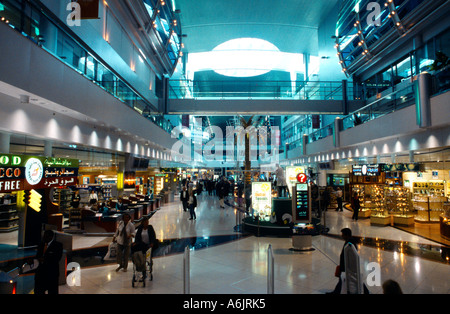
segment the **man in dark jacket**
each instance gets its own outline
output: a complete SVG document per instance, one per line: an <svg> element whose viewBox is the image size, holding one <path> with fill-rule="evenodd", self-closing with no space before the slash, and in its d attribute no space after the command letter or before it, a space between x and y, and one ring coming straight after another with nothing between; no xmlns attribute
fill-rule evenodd
<svg viewBox="0 0 450 314"><path fill-rule="evenodd" d="M332 294L340 294L342 289L342 282L341 273L345 272L346 271L344 250L347 244L350 244L354 246L357 251L358 248L356 243L357 241L353 238L351 229L347 228L343 228L341 231L341 236L342 238L345 242L341 251L340 258L340 262L336 269L335 276L340 278L339 279L338 283L336 286L334 291L329 293ZM363 286L363 290L364 294L370 294L367 288L364 284Z"/></svg>
<svg viewBox="0 0 450 314"><path fill-rule="evenodd" d="M197 202L196 193L198 192L190 187L188 191L189 196L188 197L188 205L190 212L190 216L189 220L196 220L196 216L195 209L197 206Z"/></svg>
<svg viewBox="0 0 450 314"><path fill-rule="evenodd" d="M180 193L180 199L182 203L183 207L183 209L186 213L188 206L188 201L189 197L188 192L186 186L183 186L182 191Z"/></svg>
<svg viewBox="0 0 450 314"><path fill-rule="evenodd" d="M219 198L220 207L222 208L226 208L224 206L224 199L226 195L227 188L225 182L225 177L221 177L223 178L216 184L217 195Z"/></svg>
<svg viewBox="0 0 450 314"><path fill-rule="evenodd" d="M39 262L39 266L36 270L35 277L35 287L34 294L45 294L46 290L50 294L58 294L59 280L59 263L62 257L63 249L63 245L55 240L55 233L51 230L45 230L42 241L38 247L36 258Z"/></svg>

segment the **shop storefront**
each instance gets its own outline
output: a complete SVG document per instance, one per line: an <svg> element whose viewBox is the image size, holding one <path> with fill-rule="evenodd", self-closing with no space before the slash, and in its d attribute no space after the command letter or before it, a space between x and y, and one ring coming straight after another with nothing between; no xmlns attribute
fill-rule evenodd
<svg viewBox="0 0 450 314"><path fill-rule="evenodd" d="M443 236L448 222L449 214L446 210L450 191L449 177L450 171L442 169L438 170L434 169L428 165L417 163L399 163L397 164L354 165L350 174L350 181L352 194L357 193L361 208L359 214L360 218L370 218L371 224L382 226L394 225L403 226L413 226L419 224L429 224L430 228L440 228Z"/></svg>
<svg viewBox="0 0 450 314"><path fill-rule="evenodd" d="M78 160L61 158L22 155L2 154L0 158L0 232L9 232L18 230L18 240L19 246L27 247L37 245L39 242L43 223L53 225L62 232L64 216L70 208L67 200L72 197L63 193L70 187L77 185L78 181Z"/></svg>
<svg viewBox="0 0 450 314"><path fill-rule="evenodd" d="M414 209L417 213L414 220L419 223L439 223L440 219L440 216L444 214L444 205L448 200L450 189L449 174L449 170L423 169L425 171L421 171L414 173L404 173L403 178L405 184L409 189L412 195L412 204Z"/></svg>
<svg viewBox="0 0 450 314"><path fill-rule="evenodd" d="M360 208L358 217L363 218L368 218L372 216L377 217L385 217L385 212L383 206L383 202L384 200L383 195L385 183L385 173L380 172L380 165L356 165L352 167L352 172L350 175L351 195L357 195L360 203Z"/></svg>

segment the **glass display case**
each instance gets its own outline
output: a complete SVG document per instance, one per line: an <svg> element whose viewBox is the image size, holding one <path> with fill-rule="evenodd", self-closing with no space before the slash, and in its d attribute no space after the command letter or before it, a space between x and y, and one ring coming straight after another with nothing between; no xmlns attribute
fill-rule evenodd
<svg viewBox="0 0 450 314"><path fill-rule="evenodd" d="M413 209L411 199L411 194L408 188L403 187L399 186L389 186L385 188L385 208L387 212L393 216L394 226L395 224L402 225L410 225L414 224L414 215L412 211Z"/></svg>
<svg viewBox="0 0 450 314"><path fill-rule="evenodd" d="M372 214L375 216L385 216L385 211L383 207L384 199L384 194L383 192L384 184L354 184L352 190L352 194L357 191L359 198L361 207L359 213L358 217L363 218L367 218L372 216Z"/></svg>
<svg viewBox="0 0 450 314"><path fill-rule="evenodd" d="M444 203L447 202L447 198L444 196L433 196L414 194L413 204L414 208L417 212L415 219L416 222L425 223L437 223L440 221L440 217L444 212Z"/></svg>
<svg viewBox="0 0 450 314"><path fill-rule="evenodd" d="M65 188L55 188L53 192L53 201L59 208L59 212L63 214L69 215L72 204L71 206L72 197L73 193L71 189Z"/></svg>
<svg viewBox="0 0 450 314"><path fill-rule="evenodd" d="M445 202L443 208L444 206L444 212L440 217L440 232L441 236L448 240L450 240L450 204L449 202Z"/></svg>

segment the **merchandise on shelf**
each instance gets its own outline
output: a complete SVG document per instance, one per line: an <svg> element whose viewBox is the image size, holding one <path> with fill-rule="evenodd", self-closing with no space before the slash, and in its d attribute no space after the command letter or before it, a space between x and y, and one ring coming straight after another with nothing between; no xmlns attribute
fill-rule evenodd
<svg viewBox="0 0 450 314"><path fill-rule="evenodd" d="M450 240L450 204L449 202L445 202L447 203L444 203L444 213L439 217L440 219L440 232L441 236L448 240Z"/></svg>
<svg viewBox="0 0 450 314"><path fill-rule="evenodd" d="M53 193L53 202L56 203L59 207L59 212L64 214L68 214L70 213L72 198L73 193L71 189L68 189L56 188Z"/></svg>
<svg viewBox="0 0 450 314"><path fill-rule="evenodd" d="M0 194L0 232L8 232L13 231L18 229L19 223L19 215L16 204L17 200L16 194L8 193Z"/></svg>
<svg viewBox="0 0 450 314"><path fill-rule="evenodd" d="M385 188L385 208L389 214L400 215L406 216L412 214L412 210L411 195L408 188L397 186L390 186Z"/></svg>
<svg viewBox="0 0 450 314"><path fill-rule="evenodd" d="M418 181L413 183L413 191L414 195L420 195L439 196L445 196L445 189L444 182L442 181Z"/></svg>
<svg viewBox="0 0 450 314"><path fill-rule="evenodd" d="M102 193L101 193L103 197L102 200L106 200L117 197L117 186L114 184L103 184L101 188Z"/></svg>
<svg viewBox="0 0 450 314"><path fill-rule="evenodd" d="M378 216L386 216L385 211L383 207L384 197L383 189L384 185L380 184L357 184L353 186L352 193L357 192L358 194L361 207L359 213L358 217L370 217L371 215Z"/></svg>
<svg viewBox="0 0 450 314"><path fill-rule="evenodd" d="M415 218L415 222L439 222L440 218L439 218L444 212L444 203L447 202L447 198L443 196L429 196L425 195L415 194L414 196L413 203L414 209L417 210L417 214Z"/></svg>

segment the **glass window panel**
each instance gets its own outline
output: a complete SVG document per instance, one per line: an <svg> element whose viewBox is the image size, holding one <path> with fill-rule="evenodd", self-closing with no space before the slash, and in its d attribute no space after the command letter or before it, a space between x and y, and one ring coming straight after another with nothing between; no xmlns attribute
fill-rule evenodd
<svg viewBox="0 0 450 314"><path fill-rule="evenodd" d="M409 56L404 59L396 64L394 73L396 74L393 81L394 85L395 85L412 76L411 59Z"/></svg>
<svg viewBox="0 0 450 314"><path fill-rule="evenodd" d="M83 59L88 61L87 62L85 66L85 71L86 69L85 75L90 79L96 81L96 73L97 61L90 55L87 56L89 57Z"/></svg>
<svg viewBox="0 0 450 314"><path fill-rule="evenodd" d="M438 36L436 38L436 50L443 53L447 56L450 56L450 29Z"/></svg>

